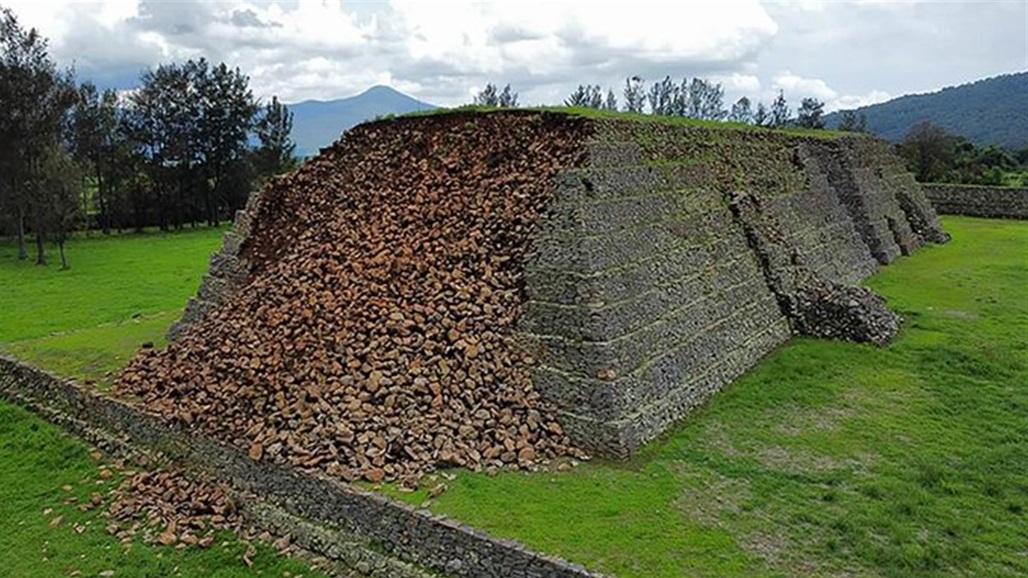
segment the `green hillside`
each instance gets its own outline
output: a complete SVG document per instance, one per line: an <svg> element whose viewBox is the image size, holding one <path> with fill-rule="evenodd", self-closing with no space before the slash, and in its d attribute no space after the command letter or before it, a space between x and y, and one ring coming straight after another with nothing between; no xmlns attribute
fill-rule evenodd
<svg viewBox="0 0 1028 578"><path fill-rule="evenodd" d="M926 121L944 128L949 132L962 136L979 146L999 145L1015 150L1028 147L1028 71L1003 75L953 87L948 87L933 93L903 96L886 102L856 109L858 113L865 113L870 132L891 141L901 141L912 126ZM836 128L841 120L838 112L826 116L827 127Z"/></svg>

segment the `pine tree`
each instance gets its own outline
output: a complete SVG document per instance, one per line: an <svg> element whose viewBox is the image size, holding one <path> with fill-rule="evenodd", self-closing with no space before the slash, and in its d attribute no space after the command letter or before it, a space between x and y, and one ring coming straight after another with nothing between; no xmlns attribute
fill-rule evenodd
<svg viewBox="0 0 1028 578"><path fill-rule="evenodd" d="M613 90L609 88L607 94L604 106L604 109L610 111L618 111L618 105L617 98Z"/></svg>
<svg viewBox="0 0 1028 578"><path fill-rule="evenodd" d="M797 112L797 116L796 123L799 127L811 129L824 129L824 122L822 118L824 103L814 98L805 98L801 100L801 105Z"/></svg>
<svg viewBox="0 0 1028 578"><path fill-rule="evenodd" d="M41 180L44 175L42 164L47 151L65 141L65 118L77 98L70 70L59 71L47 52L47 41L34 29L24 30L9 8L0 8L0 101L3 105L0 109L0 169L0 207L3 215L12 215L18 235L19 259L27 259L25 237L29 225L36 237L37 264L46 264L44 242L50 207L38 197L44 189Z"/></svg>
<svg viewBox="0 0 1028 578"><path fill-rule="evenodd" d="M644 80L638 76L633 76L626 79L624 91L625 111L633 113L642 113L644 109L646 99L645 95Z"/></svg>
<svg viewBox="0 0 1028 578"><path fill-rule="evenodd" d="M501 107L512 108L518 106L518 93L512 91L510 84L506 84L498 98L498 105Z"/></svg>
<svg viewBox="0 0 1028 578"><path fill-rule="evenodd" d="M100 94L92 82L81 83L78 89L78 99L72 111L71 125L72 131L72 149L74 158L80 165L88 170L96 185L95 201L97 206L99 224L103 232L108 235L111 231L114 183L113 175L116 169L115 151L119 137L117 115L117 96L115 91L109 89Z"/></svg>
<svg viewBox="0 0 1028 578"><path fill-rule="evenodd" d="M253 154L253 163L258 179L263 181L270 177L294 169L297 163L295 156L295 144L291 139L291 133L293 121L293 114L287 107L279 102L276 96L271 101L265 105L260 116L257 120L255 129L258 140L258 145Z"/></svg>
<svg viewBox="0 0 1028 578"><path fill-rule="evenodd" d="M778 95L771 105L769 123L771 127L779 128L787 126L790 120L791 112L784 96L784 92L780 88Z"/></svg>
<svg viewBox="0 0 1028 578"><path fill-rule="evenodd" d="M732 122L748 124L753 121L753 114L751 110L751 104L749 99L743 96L732 105L731 111L728 116L728 120Z"/></svg>
<svg viewBox="0 0 1028 578"><path fill-rule="evenodd" d="M845 110L840 113L841 119L838 130L850 132L867 132L866 125L866 115L862 112L858 115L854 110Z"/></svg>
<svg viewBox="0 0 1028 578"><path fill-rule="evenodd" d="M757 126L769 126L769 121L770 115L767 108L763 102L759 102L753 116L753 124Z"/></svg>

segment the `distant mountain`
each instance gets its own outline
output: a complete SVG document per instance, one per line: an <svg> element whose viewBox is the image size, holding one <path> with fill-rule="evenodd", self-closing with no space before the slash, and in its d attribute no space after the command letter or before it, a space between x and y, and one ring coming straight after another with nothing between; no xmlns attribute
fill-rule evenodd
<svg viewBox="0 0 1028 578"><path fill-rule="evenodd" d="M894 143L902 140L912 126L925 121L942 127L949 132L962 136L977 145L1000 145L1016 150L1028 147L1028 71L989 78L954 87L948 87L933 93L903 96L889 101L856 109L866 115L869 131ZM825 116L826 126L836 128L841 118L838 112Z"/></svg>
<svg viewBox="0 0 1028 578"><path fill-rule="evenodd" d="M316 155L319 149L333 143L345 130L362 122L390 114L401 114L438 108L434 105L419 101L386 86L375 86L356 96L328 101L306 101L288 105L289 110L294 114L292 136L297 145L296 153L300 158Z"/></svg>

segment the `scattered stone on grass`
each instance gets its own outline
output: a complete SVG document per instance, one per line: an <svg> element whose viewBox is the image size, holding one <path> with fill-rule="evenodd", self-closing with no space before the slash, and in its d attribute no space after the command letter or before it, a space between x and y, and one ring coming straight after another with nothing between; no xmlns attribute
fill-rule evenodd
<svg viewBox="0 0 1028 578"><path fill-rule="evenodd" d="M108 532L123 540L131 540L138 536L146 543L156 543L167 546L181 543L187 546L209 547L214 542L213 533L223 530L238 532L243 526L243 520L224 488L220 486L198 482L176 470L159 470L152 472L142 472L126 478L110 495L105 515L110 521L106 528Z"/></svg>

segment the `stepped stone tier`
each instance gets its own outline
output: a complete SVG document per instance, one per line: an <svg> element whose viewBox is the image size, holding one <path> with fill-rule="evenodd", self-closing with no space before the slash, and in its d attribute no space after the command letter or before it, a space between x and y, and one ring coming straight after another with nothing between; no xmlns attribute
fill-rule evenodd
<svg viewBox="0 0 1028 578"><path fill-rule="evenodd" d="M861 135L824 138L760 131L610 121L594 124L587 165L563 175L560 188L542 222L533 253L526 263L526 296L520 328L527 347L541 362L532 369L536 388L563 411L560 422L586 446L620 456L651 439L795 333L882 343L894 335L899 321L870 290L852 286L886 264L928 242L944 242L948 239L912 177L884 143Z"/></svg>
<svg viewBox="0 0 1028 578"><path fill-rule="evenodd" d="M796 333L884 345L896 333L900 321L876 294L856 285L879 267L924 245L948 240L922 191L885 144L868 136L796 132L524 110L446 114L386 120L357 127L301 169L272 183L251 198L164 351L142 352L120 378L116 392L250 451L250 456L329 472L347 479L411 479L439 465L533 467L540 461L590 452L622 457L656 436Z"/></svg>

